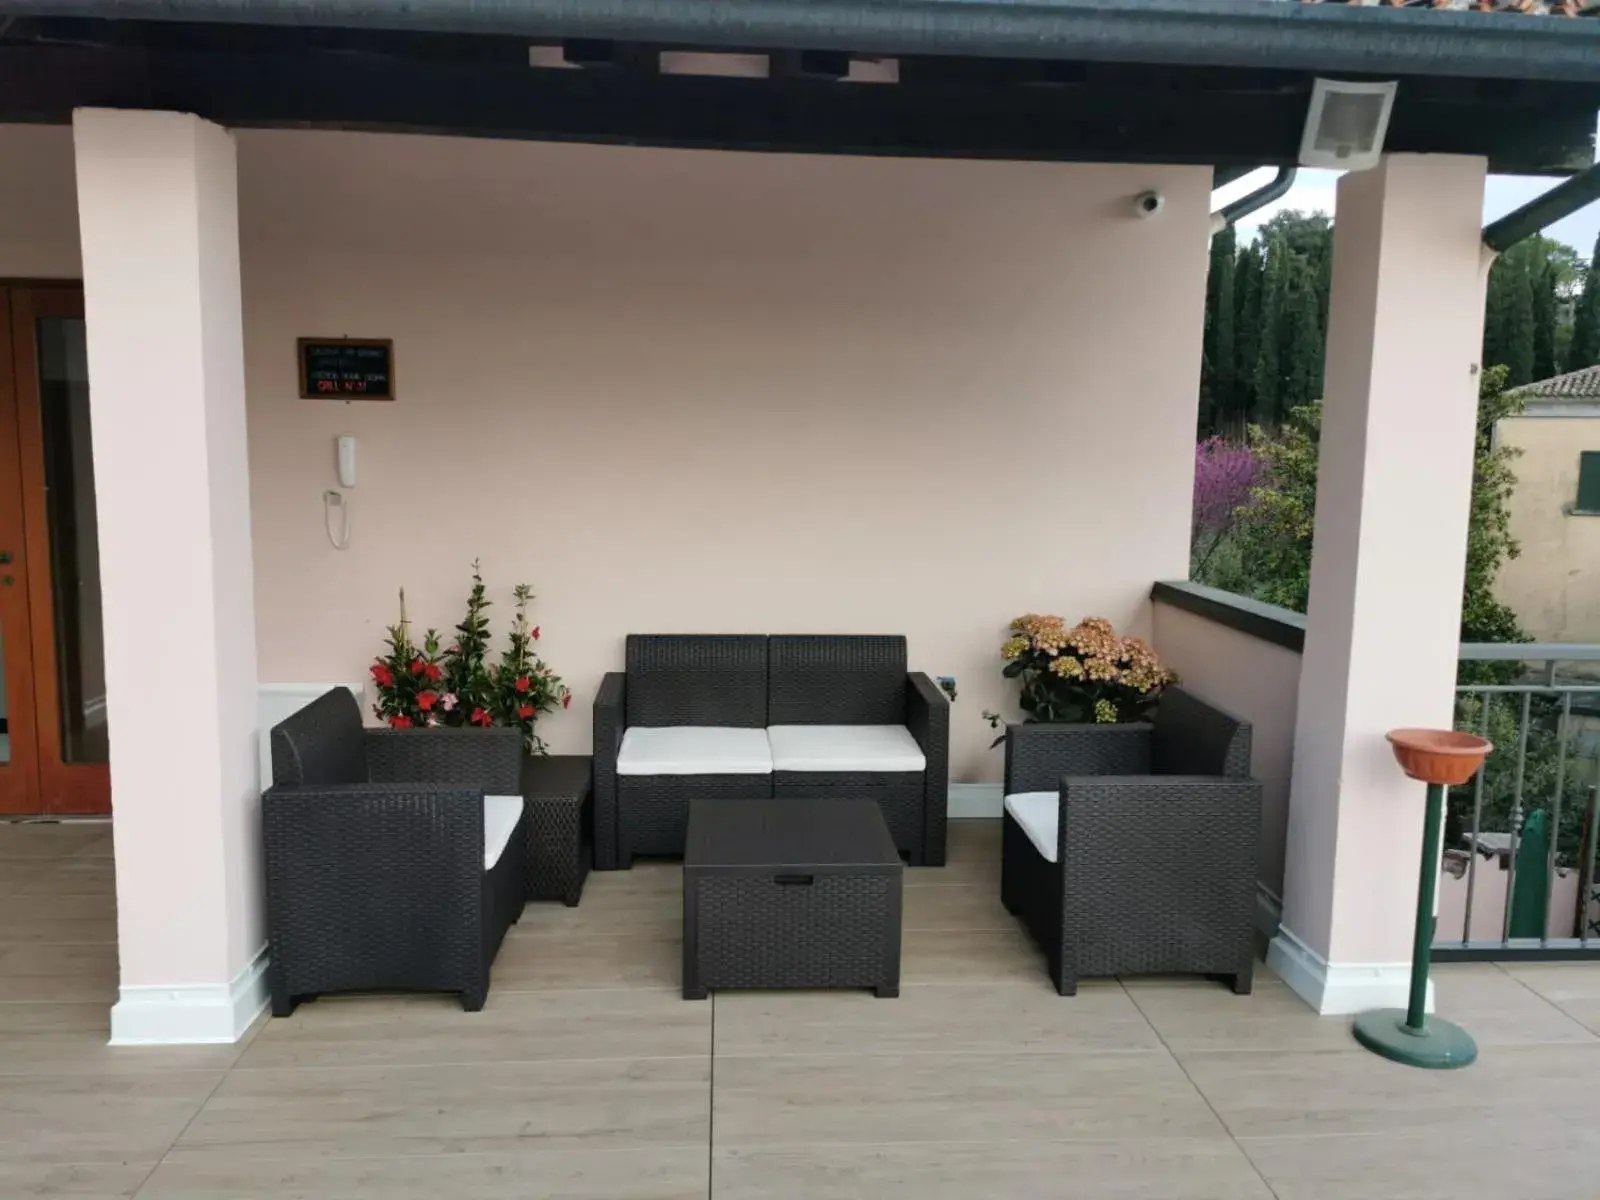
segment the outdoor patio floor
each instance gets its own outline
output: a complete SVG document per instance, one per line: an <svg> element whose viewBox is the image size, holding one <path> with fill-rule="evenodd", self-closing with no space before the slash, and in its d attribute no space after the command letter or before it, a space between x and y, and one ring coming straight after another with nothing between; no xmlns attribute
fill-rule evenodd
<svg viewBox="0 0 1600 1200"><path fill-rule="evenodd" d="M1250 998L1201 981L1090 982L1071 1000L1052 993L1041 960L998 902L998 823L955 823L948 868L907 873L903 996L891 1001L853 993L722 994L699 1004L678 999L679 869L667 863L593 876L579 909L531 904L500 954L486 1011L468 1015L449 997L322 999L285 1020L264 1020L236 1047L113 1049L103 1043L117 980L110 830L107 824L0 826L0 1196L364 1198L601 1198L605 1200L1058 1197L1171 1200L1415 1200L1472 1195L1510 1200L1567 1200L1592 1193L1600 1150L1600 965L1443 967L1437 972L1442 1009L1479 1037L1481 1062L1464 1072L1431 1073L1394 1066L1355 1047L1344 1019L1319 1019L1263 968Z"/></svg>

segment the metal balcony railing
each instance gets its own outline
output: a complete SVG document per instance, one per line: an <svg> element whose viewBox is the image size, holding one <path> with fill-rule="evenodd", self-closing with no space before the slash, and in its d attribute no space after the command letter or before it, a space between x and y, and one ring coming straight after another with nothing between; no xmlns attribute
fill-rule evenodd
<svg viewBox="0 0 1600 1200"><path fill-rule="evenodd" d="M1472 783L1452 790L1447 802L1446 839L1433 951L1435 960L1600 958L1600 890L1595 863L1600 847L1600 644L1463 644L1456 707L1456 727L1490 738L1497 750Z"/></svg>

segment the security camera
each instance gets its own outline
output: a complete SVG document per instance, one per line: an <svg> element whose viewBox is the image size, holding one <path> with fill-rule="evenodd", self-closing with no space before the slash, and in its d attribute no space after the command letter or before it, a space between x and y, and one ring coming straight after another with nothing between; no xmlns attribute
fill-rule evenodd
<svg viewBox="0 0 1600 1200"><path fill-rule="evenodd" d="M1161 192L1154 190L1147 190L1139 194L1134 200L1134 210L1137 216L1144 218L1152 217L1161 212L1164 207L1165 199Z"/></svg>

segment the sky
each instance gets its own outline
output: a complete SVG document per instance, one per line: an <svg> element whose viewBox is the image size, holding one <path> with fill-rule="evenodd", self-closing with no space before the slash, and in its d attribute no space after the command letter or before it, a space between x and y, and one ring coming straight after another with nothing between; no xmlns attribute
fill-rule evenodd
<svg viewBox="0 0 1600 1200"><path fill-rule="evenodd" d="M1335 185L1340 173L1332 171L1301 169L1294 185L1284 198L1246 217L1237 226L1241 239L1254 236L1260 224L1282 210L1320 211L1333 215L1335 205ZM1510 176L1491 176L1486 187L1484 218L1486 222L1506 214L1561 181L1557 178ZM1590 255L1600 230L1600 203L1595 203L1544 231L1544 235L1574 246L1586 260ZM1259 187L1272 177L1273 171L1269 169L1254 173L1217 191L1218 203L1226 203Z"/></svg>

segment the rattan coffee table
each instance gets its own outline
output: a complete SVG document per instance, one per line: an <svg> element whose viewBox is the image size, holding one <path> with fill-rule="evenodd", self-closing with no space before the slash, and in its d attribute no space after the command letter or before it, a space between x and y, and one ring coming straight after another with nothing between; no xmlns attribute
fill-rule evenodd
<svg viewBox="0 0 1600 1200"><path fill-rule="evenodd" d="M702 799L691 802L683 871L683 998L704 999L712 988L871 988L880 998L899 995L903 865L875 800L865 797L770 800Z"/></svg>

